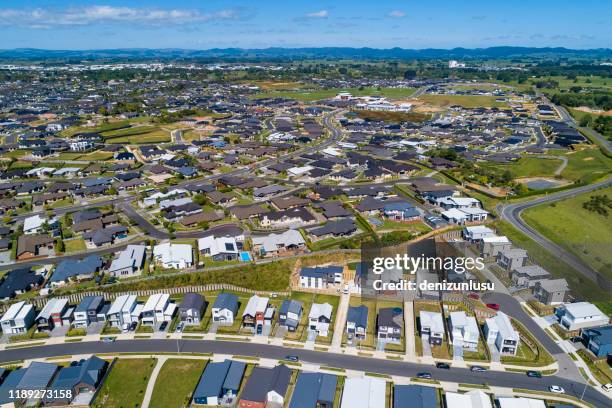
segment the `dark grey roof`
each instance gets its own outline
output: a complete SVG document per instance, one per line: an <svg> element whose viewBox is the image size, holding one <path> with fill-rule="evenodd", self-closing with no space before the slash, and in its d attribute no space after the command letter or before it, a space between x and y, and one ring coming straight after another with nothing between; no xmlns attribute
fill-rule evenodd
<svg viewBox="0 0 612 408"><path fill-rule="evenodd" d="M347 321L353 322L360 327L367 328L368 316L368 307L364 305L359 305L361 306L349 307L347 315Z"/></svg>
<svg viewBox="0 0 612 408"><path fill-rule="evenodd" d="M213 305L213 308L223 309L227 309L231 310L235 314L238 308L238 298L236 295L229 293L222 293L217 296Z"/></svg>
<svg viewBox="0 0 612 408"><path fill-rule="evenodd" d="M274 391L284 396L288 387L291 375L291 370L284 365L280 365L273 368L255 367L252 372L248 382L245 387L240 398L243 400L258 402L265 402L268 391Z"/></svg>
<svg viewBox="0 0 612 408"><path fill-rule="evenodd" d="M335 375L319 373L300 372L294 389L289 408L314 408L318 406L317 403L326 404L326 406L332 406L335 398L337 379Z"/></svg>
<svg viewBox="0 0 612 408"><path fill-rule="evenodd" d="M407 407L424 408L437 407L438 403L437 392L436 388L417 385L395 385L393 393L394 397L393 408L403 408Z"/></svg>
<svg viewBox="0 0 612 408"><path fill-rule="evenodd" d="M184 296L183 300L179 306L179 310L184 310L195 309L199 311L203 309L205 303L205 299L202 295L195 293L188 293Z"/></svg>

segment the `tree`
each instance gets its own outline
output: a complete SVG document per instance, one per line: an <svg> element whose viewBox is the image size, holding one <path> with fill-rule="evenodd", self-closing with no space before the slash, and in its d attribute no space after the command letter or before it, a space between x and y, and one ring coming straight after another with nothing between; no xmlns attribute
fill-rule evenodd
<svg viewBox="0 0 612 408"><path fill-rule="evenodd" d="M580 118L579 125L582 127L586 127L590 125L592 121L592 119L591 115L586 114Z"/></svg>
<svg viewBox="0 0 612 408"><path fill-rule="evenodd" d="M409 69L405 71L404 72L404 79L409 80L415 79L417 75L417 71L413 69Z"/></svg>

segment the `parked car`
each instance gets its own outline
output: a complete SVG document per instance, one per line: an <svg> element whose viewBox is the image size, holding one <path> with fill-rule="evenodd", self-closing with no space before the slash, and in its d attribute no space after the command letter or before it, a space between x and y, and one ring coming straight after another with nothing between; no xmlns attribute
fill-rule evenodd
<svg viewBox="0 0 612 408"><path fill-rule="evenodd" d="M480 298L478 294L474 293L471 293L467 296L470 298L475 300L479 300Z"/></svg>
<svg viewBox="0 0 612 408"><path fill-rule="evenodd" d="M552 385L549 387L549 391L554 393L561 394L565 393L565 390L561 387L557 385Z"/></svg>
<svg viewBox="0 0 612 408"><path fill-rule="evenodd" d="M420 372L418 373L417 373L416 377L420 379L432 379L432 374L427 372Z"/></svg>
<svg viewBox="0 0 612 408"><path fill-rule="evenodd" d="M578 336L575 336L570 338L570 341L574 343L578 343L582 342L582 337Z"/></svg>
<svg viewBox="0 0 612 408"><path fill-rule="evenodd" d="M122 330L121 328L122 333L127 333L129 331L130 325L128 323L124 323L122 326Z"/></svg>
<svg viewBox="0 0 612 408"><path fill-rule="evenodd" d="M530 370L526 372L526 374L528 377L537 378L542 378L542 374L538 371Z"/></svg>
<svg viewBox="0 0 612 408"><path fill-rule="evenodd" d="M182 332L184 328L184 326L183 322L181 322L177 325L176 330L177 333L182 333Z"/></svg>
<svg viewBox="0 0 612 408"><path fill-rule="evenodd" d="M481 366L473 366L469 369L473 372L483 372L487 371L486 368L485 368Z"/></svg>
<svg viewBox="0 0 612 408"><path fill-rule="evenodd" d="M136 322L132 322L132 323L129 328L129 331L135 331L138 325L138 323Z"/></svg>
<svg viewBox="0 0 612 408"><path fill-rule="evenodd" d="M299 357L295 355L288 355L284 358L288 361L297 362L299 361Z"/></svg>
<svg viewBox="0 0 612 408"><path fill-rule="evenodd" d="M165 331L166 328L168 324L167 322L162 322L160 326L159 327L159 331Z"/></svg>
<svg viewBox="0 0 612 408"><path fill-rule="evenodd" d="M612 391L612 383L608 383L603 385L602 384L602 388L605 392L609 392Z"/></svg>
<svg viewBox="0 0 612 408"><path fill-rule="evenodd" d="M436 364L436 368L441 369L450 369L450 365L447 363L441 362L437 362Z"/></svg>
<svg viewBox="0 0 612 408"><path fill-rule="evenodd" d="M115 340L115 338L113 337L105 337L101 340L105 343L113 343Z"/></svg>
<svg viewBox="0 0 612 408"><path fill-rule="evenodd" d="M486 306L491 309L498 311L500 310L500 305L496 303L487 303Z"/></svg>

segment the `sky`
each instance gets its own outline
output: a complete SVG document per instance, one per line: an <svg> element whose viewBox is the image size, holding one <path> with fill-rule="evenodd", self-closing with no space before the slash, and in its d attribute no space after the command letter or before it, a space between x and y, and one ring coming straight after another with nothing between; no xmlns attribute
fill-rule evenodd
<svg viewBox="0 0 612 408"><path fill-rule="evenodd" d="M22 48L67 49L152 48L208 49L213 48L322 47L326 46L392 48L475 48L506 45L539 47L556 46L579 49L592 48L612 48L612 2L589 0L510 0L451 0L424 1L420 0L311 0L307 1L295 0L125 0L75 1L53 0L1 0L0 5L0 49Z"/></svg>

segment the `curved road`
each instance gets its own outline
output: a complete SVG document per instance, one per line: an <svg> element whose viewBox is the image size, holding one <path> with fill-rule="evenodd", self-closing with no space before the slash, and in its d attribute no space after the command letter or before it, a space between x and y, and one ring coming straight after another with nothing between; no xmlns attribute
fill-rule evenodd
<svg viewBox="0 0 612 408"><path fill-rule="evenodd" d="M296 355L304 362L345 369L408 377L423 371L431 372L434 379L459 383L487 384L494 386L529 389L547 391L550 385L561 385L569 394L580 398L584 390L584 400L598 407L610 406L610 398L591 387L584 388L584 384L554 376L546 376L540 379L530 378L523 374L509 372L489 371L482 373L471 372L467 369L453 368L449 370L437 369L429 365L410 363L395 360L379 359L316 351L244 342L189 340L151 339L149 340L123 340L112 343L96 342L81 342L12 349L0 351L0 361L5 362L70 355L101 353L118 353L127 352L147 354L177 352L177 347L181 352L192 353L208 353L253 356L282 360L288 355Z"/></svg>
<svg viewBox="0 0 612 408"><path fill-rule="evenodd" d="M531 201L501 206L499 210L501 218L506 220L521 231L558 258L585 276L597 283L603 288L608 291L612 290L612 282L590 266L581 259L570 252L566 249L551 241L526 223L522 218L522 213L525 209L539 205L556 201L612 185L612 178L609 178L604 181L589 185L579 187L544 196Z"/></svg>

